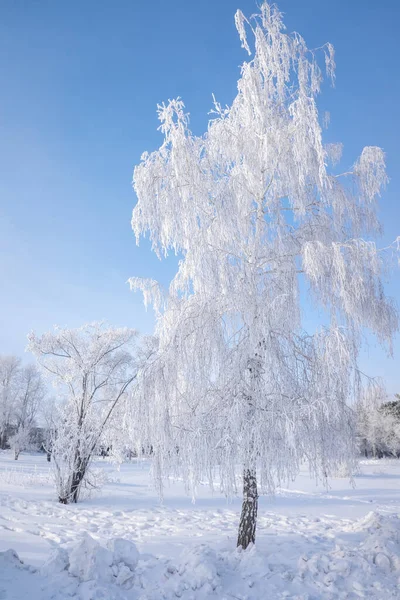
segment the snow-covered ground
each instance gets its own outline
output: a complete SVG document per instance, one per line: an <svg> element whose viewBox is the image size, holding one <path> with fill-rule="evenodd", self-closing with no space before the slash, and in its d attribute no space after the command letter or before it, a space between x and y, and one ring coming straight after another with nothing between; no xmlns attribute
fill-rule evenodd
<svg viewBox="0 0 400 600"><path fill-rule="evenodd" d="M383 600L400 596L400 461L364 461L353 488L345 478L332 480L329 492L316 486L305 471L287 488L279 490L275 498L261 497L256 546L244 552L236 550L236 533L240 508L240 499L230 502L202 487L195 505L186 495L182 483L173 483L166 491L163 506L151 486L148 461L136 461L122 465L118 472L107 461L99 461L99 465L108 471L108 482L99 494L76 505L63 506L56 503L48 464L44 455L22 455L17 464L9 453L0 453L0 600L46 600L53 599L156 600L178 598L193 600L208 598L244 600L276 600L280 599L315 600L368 598Z"/></svg>

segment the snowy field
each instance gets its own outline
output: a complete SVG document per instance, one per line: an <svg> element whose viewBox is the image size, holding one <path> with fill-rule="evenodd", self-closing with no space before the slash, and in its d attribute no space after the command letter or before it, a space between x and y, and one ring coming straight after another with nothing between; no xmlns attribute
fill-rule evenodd
<svg viewBox="0 0 400 600"><path fill-rule="evenodd" d="M170 484L162 506L151 486L148 462L140 461L122 465L119 472L107 461L99 461L99 465L108 471L108 481L100 493L76 505L62 506L55 500L48 463L43 455L22 455L16 464L11 454L2 452L0 459L0 600L94 599L115 600L156 600L176 598L196 600L205 598L263 600L287 599L306 600L356 598L380 599L400 597L400 460L363 461L353 489L346 479L333 479L329 492L317 487L303 472L290 487L280 490L274 499L261 497L256 546L242 553L234 548L241 501L228 502L217 494L212 495L206 486L200 489L197 504L192 504L180 483Z"/></svg>

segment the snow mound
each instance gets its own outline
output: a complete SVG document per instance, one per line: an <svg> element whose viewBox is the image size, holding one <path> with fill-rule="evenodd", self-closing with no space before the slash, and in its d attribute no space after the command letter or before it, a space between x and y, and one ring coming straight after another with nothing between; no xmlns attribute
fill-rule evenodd
<svg viewBox="0 0 400 600"><path fill-rule="evenodd" d="M109 542L108 546L112 553L113 557L113 564L120 564L122 563L126 566L132 571L134 571L137 565L139 558L139 553L134 543L122 538L116 538Z"/></svg>
<svg viewBox="0 0 400 600"><path fill-rule="evenodd" d="M46 577L53 576L59 574L68 569L69 565L69 558L67 550L60 547L52 551L49 558L43 565L40 570L41 575Z"/></svg>
<svg viewBox="0 0 400 600"><path fill-rule="evenodd" d="M69 573L75 576L81 581L97 580L102 581L112 581L113 574L111 569L113 562L113 556L111 552L102 546L92 538L89 534L85 534L83 538L69 553Z"/></svg>
<svg viewBox="0 0 400 600"><path fill-rule="evenodd" d="M348 597L373 598L399 598L400 572L400 520L398 515L385 516L372 512L353 524L352 531L361 534L361 542L356 547L350 547L340 544L331 552L301 557L299 561L299 577L308 585L314 585L320 592L322 598L347 598L346 594L354 594Z"/></svg>
<svg viewBox="0 0 400 600"><path fill-rule="evenodd" d="M374 564L381 569L388 572L398 572L400 576L400 519L398 515L384 516L374 512L371 512L362 520L358 522L358 526L364 531L369 533L359 547L364 555L369 562Z"/></svg>
<svg viewBox="0 0 400 600"><path fill-rule="evenodd" d="M12 567L16 568L21 569L25 568L24 563L20 559L17 553L12 549L8 550L0 553L0 559L1 567L4 568L8 566L12 568Z"/></svg>
<svg viewBox="0 0 400 600"><path fill-rule="evenodd" d="M189 579L189 585L192 590L200 589L204 586L214 591L219 583L219 574L217 566L219 558L214 550L206 545L202 545L195 547L188 552L184 552L179 566L177 570L180 577L185 579Z"/></svg>
<svg viewBox="0 0 400 600"><path fill-rule="evenodd" d="M6 573L10 583L22 577L29 590L32 586L42 590L39 596L32 596L33 600L63 600L69 598L80 600L202 600L210 599L269 600L355 600L359 598L374 600L398 599L400 580L400 518L396 515L388 516L370 512L364 519L344 525L341 536L336 538L336 546L315 548L310 552L289 560L284 551L272 553L257 546L251 546L245 551L233 548L218 550L205 544L186 549L177 560L139 553L135 545L127 539L118 538L109 540L105 546L86 533L77 543L68 543L56 549L38 573L32 574L12 549L0 555L0 575Z"/></svg>
<svg viewBox="0 0 400 600"><path fill-rule="evenodd" d="M111 594L110 589L117 587L128 589L132 587L134 580L134 572L138 562L139 554L135 544L125 539L117 538L110 541L106 548L86 533L78 543L56 548L40 570L40 574L49 580L49 589L55 587L54 582L64 586L69 586L74 593L79 588L81 596L86 599L101 597L102 592L108 598L119 598L119 595Z"/></svg>

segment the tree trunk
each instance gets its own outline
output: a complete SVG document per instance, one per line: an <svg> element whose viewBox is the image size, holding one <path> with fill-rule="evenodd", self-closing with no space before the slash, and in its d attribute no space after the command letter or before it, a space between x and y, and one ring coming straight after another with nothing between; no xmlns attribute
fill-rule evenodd
<svg viewBox="0 0 400 600"><path fill-rule="evenodd" d="M70 488L68 492L65 496L59 496L59 502L63 504L68 504L72 502L77 503L79 498L80 486L82 482L85 473L81 470L76 470L72 475Z"/></svg>
<svg viewBox="0 0 400 600"><path fill-rule="evenodd" d="M14 452L14 460L18 460L20 452L19 449L16 448Z"/></svg>
<svg viewBox="0 0 400 600"><path fill-rule="evenodd" d="M256 524L257 520L258 501L257 482L255 469L244 469L243 476L243 500L242 509L239 526L237 546L246 549L250 543L255 543Z"/></svg>
<svg viewBox="0 0 400 600"><path fill-rule="evenodd" d="M51 452L48 452L46 453L47 457L47 462L51 462Z"/></svg>
<svg viewBox="0 0 400 600"><path fill-rule="evenodd" d="M84 478L90 458L84 460L78 459L76 466L76 469L72 476L72 480L70 493L69 497L71 502L77 503L78 501L80 491L80 487Z"/></svg>
<svg viewBox="0 0 400 600"><path fill-rule="evenodd" d="M82 482L85 473L80 470L73 474L70 494L70 498L72 502L77 503L79 498L80 486Z"/></svg>
<svg viewBox="0 0 400 600"><path fill-rule="evenodd" d="M84 478L87 468L89 461L82 460L78 458L76 464L75 469L72 474L71 479L71 483L70 488L68 492L65 496L59 496L59 502L63 504L76 503L78 502L80 491L80 487Z"/></svg>

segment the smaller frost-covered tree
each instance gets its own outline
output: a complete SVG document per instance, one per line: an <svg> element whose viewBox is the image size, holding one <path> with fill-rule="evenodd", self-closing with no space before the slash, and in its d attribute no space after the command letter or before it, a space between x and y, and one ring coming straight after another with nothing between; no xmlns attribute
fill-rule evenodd
<svg viewBox="0 0 400 600"><path fill-rule="evenodd" d="M395 396L396 400L384 402L381 408L384 412L389 415L393 416L393 418L399 422L400 422L400 396L399 394L395 394Z"/></svg>
<svg viewBox="0 0 400 600"><path fill-rule="evenodd" d="M47 397L42 404L40 412L44 426L43 445L43 449L46 453L47 461L51 462L52 445L57 433L57 417L59 412L59 408L54 397Z"/></svg>
<svg viewBox="0 0 400 600"><path fill-rule="evenodd" d="M14 412L14 422L16 431L10 440L10 445L14 451L14 459L18 459L20 452L30 447L30 441L32 428L35 424L35 420L40 408L46 394L45 386L40 372L35 365L29 365L20 369L18 377L18 391L15 401Z"/></svg>
<svg viewBox="0 0 400 600"><path fill-rule="evenodd" d="M7 443L14 451L16 461L21 451L28 447L32 428L35 424L35 419L45 394L45 387L40 373L35 365L21 366L20 358L13 356L0 356L0 447L4 449Z"/></svg>
<svg viewBox="0 0 400 600"><path fill-rule="evenodd" d="M28 349L35 355L39 363L57 388L61 400L53 431L51 446L58 498L61 503L77 502L81 489L89 470L96 447L104 431L115 408L136 377L137 365L134 354L137 333L129 328L116 329L108 327L103 323L91 323L76 329L57 328L53 331L39 336L33 333L29 335Z"/></svg>
<svg viewBox="0 0 400 600"><path fill-rule="evenodd" d="M20 425L13 435L11 435L8 442L10 447L14 453L14 459L18 460L20 453L25 450L35 450L35 445L31 443L31 427L25 427Z"/></svg>
<svg viewBox="0 0 400 600"><path fill-rule="evenodd" d="M236 24L242 44L251 58L243 64L233 104L224 108L215 101L213 117L204 136L196 136L190 131L188 115L180 98L158 107L164 141L158 151L144 154L134 173L134 186L138 199L131 222L137 239L147 234L160 259L172 250L182 259L165 295L155 281L132 280L132 287L141 289L158 311L159 354L143 374L143 421L149 429L149 439L154 446L155 473L160 482L169 472L183 476L193 494L204 477L230 495L237 492L237 467L242 471L243 501L237 544L245 549L255 538L259 489L268 493L298 473L302 461L307 460L315 477L325 479L353 456L353 418L346 402L357 397L360 379L357 360L364 326L370 328L380 340L389 344L397 327L397 312L383 291L381 276L386 256L371 240L380 229L376 213L377 199L386 181L384 154L380 147L365 147L354 166L341 172L334 166L340 157L341 145L324 144L316 99L321 87L322 75L316 53L309 50L300 34L287 34L277 6L262 3L259 14L248 21L239 10L236 14ZM315 331L305 332L301 298L306 296L324 309L324 323ZM322 48L327 75L333 77L335 63L331 44Z"/></svg>
<svg viewBox="0 0 400 600"><path fill-rule="evenodd" d="M16 400L18 396L19 386L20 359L14 356L0 355L0 448L5 449L10 428L12 424Z"/></svg>
<svg viewBox="0 0 400 600"><path fill-rule="evenodd" d="M381 458L385 456L399 457L400 453L400 419L398 402L394 401L388 402L385 392L380 386L372 385L366 389L364 395L358 402L356 406L357 422L357 434L360 453L366 457Z"/></svg>
<svg viewBox="0 0 400 600"><path fill-rule="evenodd" d="M141 367L138 371L138 381L129 397L124 398L124 402L120 404L113 420L114 424L111 437L112 441L112 455L119 461L130 460L134 457L149 457L152 453L152 434L149 430L150 411L148 410L155 400L152 396L149 388L149 393L142 387L146 378L145 374L155 359L157 362L158 339L154 336L149 335L142 338L140 347L138 349L138 363Z"/></svg>

